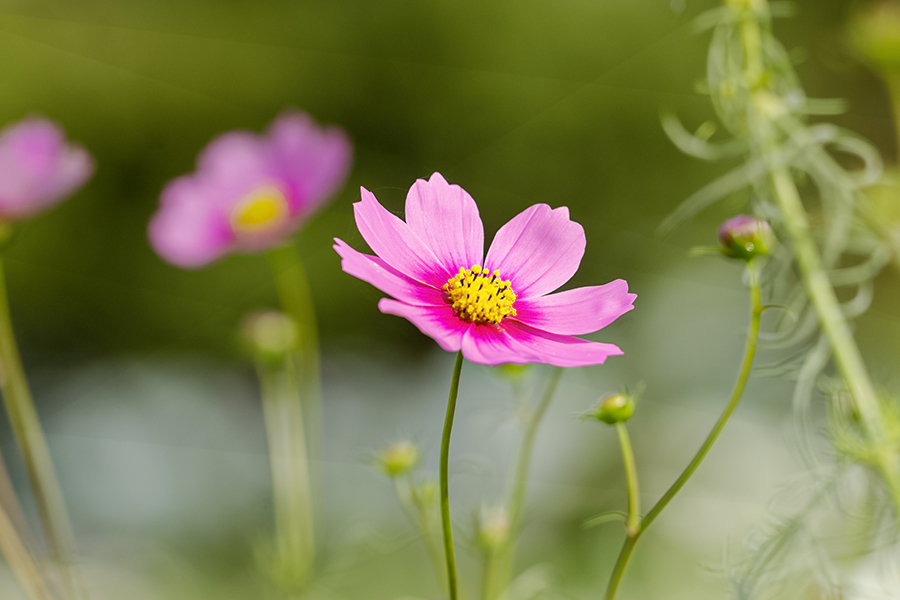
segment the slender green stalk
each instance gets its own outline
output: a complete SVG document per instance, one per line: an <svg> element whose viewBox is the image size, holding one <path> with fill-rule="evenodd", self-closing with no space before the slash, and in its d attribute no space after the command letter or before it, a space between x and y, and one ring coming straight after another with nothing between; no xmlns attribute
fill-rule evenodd
<svg viewBox="0 0 900 600"><path fill-rule="evenodd" d="M68 598L75 599L87 597L80 576L71 562L75 555L75 543L72 529L52 463L50 453L41 427L21 361L11 322L2 259L0 259L0 372L0 386L12 429L25 464L51 555L59 567Z"/></svg>
<svg viewBox="0 0 900 600"><path fill-rule="evenodd" d="M279 366L260 364L258 370L261 382L263 406L268 441L275 513L275 534L277 554L275 574L280 584L292 589L303 589L309 582L315 561L314 533L309 466L304 429L303 414L296 366L292 357L286 357Z"/></svg>
<svg viewBox="0 0 900 600"><path fill-rule="evenodd" d="M10 517L0 505L0 549L10 569L29 600L54 600L37 566L31 553L19 534Z"/></svg>
<svg viewBox="0 0 900 600"><path fill-rule="evenodd" d="M441 548L434 535L429 505L424 500L417 490L409 474L402 477L394 477L395 491L404 513L414 529L418 530L423 539L436 572L441 590L444 594L448 593L448 585Z"/></svg>
<svg viewBox="0 0 900 600"><path fill-rule="evenodd" d="M639 489L636 465L632 446L625 422L616 423L616 428L620 444L625 469L628 498L628 514L626 520L626 529L630 537L636 536L641 526L640 501Z"/></svg>
<svg viewBox="0 0 900 600"><path fill-rule="evenodd" d="M750 328L740 372L728 403L719 418L699 449L682 473L651 509L642 519L632 517L638 511L631 505L637 503L637 478L634 474L634 495L629 481L629 501L628 532L610 578L606 593L605 600L613 600L635 545L640 537L684 486L700 465L711 449L739 404L749 378L757 347L761 316L764 309L762 305L758 266L754 261L749 261L747 268L751 298L751 313ZM626 458L626 473L628 468Z"/></svg>
<svg viewBox="0 0 900 600"><path fill-rule="evenodd" d="M883 424L880 404L875 389L821 261L818 250L810 232L807 216L794 180L788 168L781 163L769 165L769 176L773 191L803 284L823 331L830 342L835 363L859 412L864 432L876 450L875 463L882 474L896 509L900 514L900 483L895 455L888 445L888 436ZM764 71L759 15L747 9L743 16L740 33L745 55L746 70L749 81L756 81ZM748 117L753 144L767 157L773 156L777 149L777 134L774 123L765 115L758 112L754 102L749 102ZM765 0L758 2L765 11Z"/></svg>
<svg viewBox="0 0 900 600"><path fill-rule="evenodd" d="M526 423L514 473L513 484L508 504L509 524L509 540L496 550L487 552L484 563L483 600L496 600L510 585L515 558L516 542L523 518L527 484L535 439L538 428L554 396L563 372L561 368L553 367L545 391L538 404L531 412Z"/></svg>
<svg viewBox="0 0 900 600"><path fill-rule="evenodd" d="M442 438L440 465L440 499L444 549L448 579L449 600L458 600L458 587L455 557L452 535L452 526L449 502L449 454L450 440L455 412L463 360L462 351L457 353L450 389L447 409Z"/></svg>
<svg viewBox="0 0 900 600"><path fill-rule="evenodd" d="M28 525L6 468L2 453L0 453L0 509L6 513L7 517L12 523L21 538L27 541L32 540Z"/></svg>
<svg viewBox="0 0 900 600"><path fill-rule="evenodd" d="M298 338L295 357L290 366L293 395L289 408L283 407L281 412L287 411L285 416L290 418L291 425L277 424L273 428L290 428L289 441L283 449L293 457L288 461L294 471L283 473L283 478L290 482L282 491L275 489L275 495L284 494L282 511L289 511L295 538L290 543L290 553L297 562L297 575L307 584L315 561L314 516L314 500L316 484L320 479L318 470L321 442L321 386L319 344L315 312L306 272L296 248L292 243L274 248L266 255L272 272L282 311L291 317L297 327Z"/></svg>
<svg viewBox="0 0 900 600"><path fill-rule="evenodd" d="M306 418L306 429L310 453L315 465L320 453L321 439L321 384L319 342L315 310L306 271L295 246L291 244L275 248L267 254L282 310L293 318L298 328L298 336L297 355L302 394ZM318 480L317 469L312 468L314 480Z"/></svg>

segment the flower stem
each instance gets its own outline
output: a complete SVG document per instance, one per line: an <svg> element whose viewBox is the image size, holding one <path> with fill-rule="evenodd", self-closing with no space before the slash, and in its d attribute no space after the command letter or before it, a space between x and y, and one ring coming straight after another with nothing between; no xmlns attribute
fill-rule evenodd
<svg viewBox="0 0 900 600"><path fill-rule="evenodd" d="M510 584L514 563L516 542L523 517L526 491L534 443L538 428L554 396L563 372L561 368L553 367L544 392L537 406L530 413L525 427L514 473L513 485L509 501L509 539L502 547L492 552L485 558L483 590L483 600L496 600Z"/></svg>
<svg viewBox="0 0 900 600"><path fill-rule="evenodd" d="M442 438L440 465L440 494L441 516L445 556L448 579L449 600L454 600L458 598L456 566L454 549L452 537L452 527L449 502L449 480L448 473L450 440L457 399L463 360L462 351L457 353L450 389L447 409Z"/></svg>
<svg viewBox="0 0 900 600"><path fill-rule="evenodd" d="M768 172L775 199L781 213L784 227L806 291L823 331L829 340L836 366L859 412L864 432L875 450L874 462L882 474L896 509L900 515L900 479L898 475L896 458L890 447L875 389L822 263L818 250L810 232L807 216L794 180L788 167L780 163L769 164ZM764 65L762 57L759 15L751 11L744 11L740 30L741 40L745 52L746 74L763 73ZM749 129L753 138L752 146L760 149L764 156L773 156L777 149L777 134L774 123L763 114L758 114L751 100L747 121L755 125ZM759 2L765 9L765 0Z"/></svg>
<svg viewBox="0 0 900 600"><path fill-rule="evenodd" d="M2 260L0 258L0 386L11 425L27 471L51 555L58 565L66 591L66 596L71 599L85 598L86 594L76 569L70 562L75 554L74 536L52 463L49 449L42 431L22 364L12 327Z"/></svg>
<svg viewBox="0 0 900 600"><path fill-rule="evenodd" d="M411 477L407 474L401 478L394 478L395 492L406 516L412 526L420 532L436 572L442 593L448 593L446 575L443 564L442 555L442 550L434 535L429 507L419 493Z"/></svg>
<svg viewBox="0 0 900 600"><path fill-rule="evenodd" d="M640 537L684 486L700 465L715 443L738 405L745 389L750 374L756 351L760 326L760 319L764 309L762 304L758 265L752 259L747 266L748 277L751 296L751 315L750 328L740 372L728 403L719 418L699 449L682 473L651 509L642 519L632 517L636 512L633 506L637 504L637 484L635 475L634 495L629 481L629 498L628 533L610 578L606 594L606 600L613 600L635 545ZM626 447L623 442L623 455ZM628 470L626 457L626 472ZM620 442L622 438L620 429Z"/></svg>
<svg viewBox="0 0 900 600"><path fill-rule="evenodd" d="M308 583L313 570L315 554L309 467L304 429L303 413L296 367L293 359L287 356L279 366L259 364L257 368L261 382L264 415L268 441L275 513L276 567L274 572L280 584L289 589L303 589Z"/></svg>
<svg viewBox="0 0 900 600"><path fill-rule="evenodd" d="M639 530L641 525L640 500L638 480L635 460L631 442L624 422L616 423L616 428L620 444L626 476L626 482L628 494L628 513L626 521L626 528L629 536L635 536Z"/></svg>
<svg viewBox="0 0 900 600"><path fill-rule="evenodd" d="M273 452L282 452L289 470L280 471L285 482L281 489L273 467L276 503L282 505L282 512L289 513L294 533L277 532L276 536L291 535L295 536L288 546L296 564L296 575L303 584L308 583L315 560L314 517L314 489L320 479L318 469L321 445L321 390L319 344L315 312L305 268L294 244L286 244L270 250L267 255L282 310L292 318L297 326L298 338L294 360L285 361L285 372L293 391L267 412L275 410L284 416L284 420L266 426L270 429L270 441L283 437L280 448L270 447Z"/></svg>
<svg viewBox="0 0 900 600"><path fill-rule="evenodd" d="M267 254L282 310L294 320L298 328L299 335L297 356L306 416L306 424L310 453L314 461L318 459L320 450L321 412L321 382L318 332L315 311L306 271L295 246L291 244L275 248ZM317 470L313 469L314 477Z"/></svg>
<svg viewBox="0 0 900 600"><path fill-rule="evenodd" d="M54 600L37 566L31 553L19 534L8 513L0 505L0 549L10 569L29 600Z"/></svg>

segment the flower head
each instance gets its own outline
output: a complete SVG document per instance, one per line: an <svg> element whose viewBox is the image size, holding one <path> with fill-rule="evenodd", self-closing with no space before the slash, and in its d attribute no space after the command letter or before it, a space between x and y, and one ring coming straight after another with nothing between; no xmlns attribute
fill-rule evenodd
<svg viewBox="0 0 900 600"><path fill-rule="evenodd" d="M230 252L239 251L252 252L272 247L291 234L337 190L348 173L352 151L350 143L344 132L336 127L320 128L305 113L284 114L271 125L267 134L261 136L241 131L225 133L212 141L199 157L196 173L173 180L161 193L161 206L149 225L150 241L156 252L166 260L180 267L195 268L203 266Z"/></svg>
<svg viewBox="0 0 900 600"><path fill-rule="evenodd" d="M620 279L602 286L582 287L550 295L576 273L587 244L582 227L569 219L568 209L537 204L520 213L498 231L485 258L483 228L475 201L461 187L449 184L437 172L427 181L417 180L406 197L406 222L387 211L368 190L361 189L362 200L354 205L357 227L376 256L362 254L336 238L335 249L342 258L342 270L371 284L394 298L383 298L378 305L381 312L405 317L448 352L461 351L468 360L485 365L541 363L570 367L604 363L606 357L623 353L616 345L589 341L574 336L598 331L632 308L635 295L627 292L627 283Z"/></svg>
<svg viewBox="0 0 900 600"><path fill-rule="evenodd" d="M64 132L58 125L47 119L31 117L6 127L0 133L0 220L19 220L39 213L64 199L84 184L93 173L94 167L91 157L82 147L67 143Z"/></svg>

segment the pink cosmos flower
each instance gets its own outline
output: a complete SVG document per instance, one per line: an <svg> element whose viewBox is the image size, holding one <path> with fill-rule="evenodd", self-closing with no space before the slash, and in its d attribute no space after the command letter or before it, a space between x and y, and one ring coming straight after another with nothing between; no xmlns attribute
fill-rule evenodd
<svg viewBox="0 0 900 600"><path fill-rule="evenodd" d="M467 360L486 365L536 363L572 367L604 363L606 357L623 353L614 345L574 337L599 330L633 308L634 294L628 293L626 281L620 279L601 286L584 287L550 294L575 275L587 244L582 226L570 220L568 209L537 204L520 213L498 231L485 258L483 226L474 199L459 186L449 184L436 172L428 181L418 180L407 193L405 222L383 208L371 192L361 188L362 200L354 204L355 220L363 238L377 256L361 254L337 238L334 248L342 258L342 269L394 297L381 299L378 305L381 312L405 317L448 352L461 351Z"/></svg>
<svg viewBox="0 0 900 600"><path fill-rule="evenodd" d="M91 157L83 148L67 143L63 130L56 124L44 118L31 117L5 127L0 133L0 220L18 220L35 215L60 202L84 184L92 175L94 167Z"/></svg>
<svg viewBox="0 0 900 600"><path fill-rule="evenodd" d="M160 208L149 225L149 237L152 246L162 258L182 268L199 268L230 252L253 252L273 247L290 235L341 186L349 171L352 147L345 133L338 127L321 128L305 113L293 112L279 117L262 136L243 131L225 133L212 141L199 157L196 173L173 180L162 192Z"/></svg>

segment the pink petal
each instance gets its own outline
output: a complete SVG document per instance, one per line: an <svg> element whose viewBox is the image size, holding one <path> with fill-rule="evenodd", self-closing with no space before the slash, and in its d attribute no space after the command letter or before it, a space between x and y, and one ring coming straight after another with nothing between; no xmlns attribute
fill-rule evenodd
<svg viewBox="0 0 900 600"><path fill-rule="evenodd" d="M463 336L467 330L475 326L462 320L457 317L450 306L446 304L439 306L412 306L395 300L384 298L379 301L378 306L382 313L395 315L405 318L411 322L424 334L434 339L443 350L450 352L459 351L463 342Z"/></svg>
<svg viewBox="0 0 900 600"><path fill-rule="evenodd" d="M627 312L633 309L633 305L636 295L628 292L628 286L625 280L619 279L605 285L578 288L545 296L516 300L515 307L517 313L515 320L541 330L562 335L580 335L595 332L605 327Z"/></svg>
<svg viewBox="0 0 900 600"><path fill-rule="evenodd" d="M321 128L305 113L292 112L280 116L269 128L269 137L275 159L283 179L291 188L293 197L299 204L296 208L297 212L306 214L315 209L331 196L343 183L349 172L352 156L352 144L343 130L337 127Z"/></svg>
<svg viewBox="0 0 900 600"><path fill-rule="evenodd" d="M220 135L209 143L198 158L197 175L214 182L219 186L237 188L243 192L249 186L263 185L274 178L271 167L271 152L266 143L251 132L243 131L232 131Z"/></svg>
<svg viewBox="0 0 900 600"><path fill-rule="evenodd" d="M363 238L373 251L394 269L427 285L437 288L442 287L451 276L438 262L430 248L411 230L407 224L380 205L373 194L361 187L361 201L354 204L354 213L357 226Z"/></svg>
<svg viewBox="0 0 900 600"><path fill-rule="evenodd" d="M484 267L492 271L499 270L502 277L511 281L513 290L521 299L543 295L557 289L574 275L578 268L586 246L585 234L581 225L569 219L569 211L565 206L552 210L547 204L537 204L525 210L503 226L496 235L489 250Z"/></svg>
<svg viewBox="0 0 900 600"><path fill-rule="evenodd" d="M175 265L185 268L198 268L211 262L228 251L234 243L234 236L214 202L209 199L202 188L191 177L183 177L172 182L163 190L160 208L149 224L149 238L153 248L162 258Z"/></svg>
<svg viewBox="0 0 900 600"><path fill-rule="evenodd" d="M345 272L370 284L399 300L411 305L424 306L444 305L445 303L440 292L434 288L426 286L394 269L379 257L364 254L355 250L341 240L336 238L334 248L342 259L341 267Z"/></svg>
<svg viewBox="0 0 900 600"><path fill-rule="evenodd" d="M476 203L468 193L457 185L451 185L438 173L434 173L428 181L419 179L413 184L406 198L405 212L408 225L433 252L447 273L456 273L461 268L469 268L474 265L482 266L484 254L484 232Z"/></svg>
<svg viewBox="0 0 900 600"><path fill-rule="evenodd" d="M609 356L622 354L621 350L613 344L601 343L570 336L562 336L538 330L513 321L504 321L500 328L485 325L472 327L463 339L462 351L464 356L470 361L491 366L506 363L522 364L527 363L540 363L563 367L575 367L602 364Z"/></svg>

